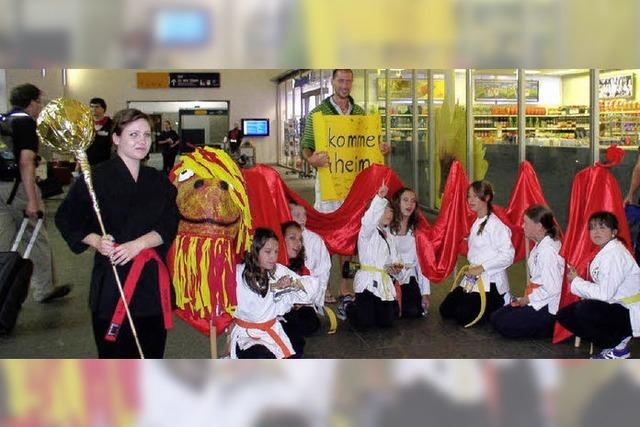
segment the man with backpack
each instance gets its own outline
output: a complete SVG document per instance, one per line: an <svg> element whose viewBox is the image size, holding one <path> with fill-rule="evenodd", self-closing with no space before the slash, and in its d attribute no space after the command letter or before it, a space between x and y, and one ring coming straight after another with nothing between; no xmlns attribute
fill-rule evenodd
<svg viewBox="0 0 640 427"><path fill-rule="evenodd" d="M11 141L8 149L12 151L18 164L18 174L13 182L0 182L0 251L9 251L24 214L30 218L25 235L27 240L31 237L38 217L44 215L44 208L40 192L36 184L36 160L39 147L39 142L36 130L36 119L42 108L41 90L32 84L24 84L13 88L9 97L13 108L6 119L10 122L4 124L3 128L10 131L10 137L3 136L3 141ZM71 291L69 285L55 287L53 281L53 273L51 252L46 231L43 226L40 230L31 254L34 267L31 283L33 297L37 302L46 303L65 296Z"/></svg>

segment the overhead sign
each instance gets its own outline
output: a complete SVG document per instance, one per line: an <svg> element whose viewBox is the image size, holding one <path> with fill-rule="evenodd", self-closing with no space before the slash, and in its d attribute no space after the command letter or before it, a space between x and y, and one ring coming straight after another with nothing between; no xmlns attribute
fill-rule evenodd
<svg viewBox="0 0 640 427"><path fill-rule="evenodd" d="M179 88L220 88L220 73L179 73L157 72L137 72L137 89L156 89Z"/></svg>
<svg viewBox="0 0 640 427"><path fill-rule="evenodd" d="M220 88L220 73L169 73L169 88Z"/></svg>
<svg viewBox="0 0 640 427"><path fill-rule="evenodd" d="M475 79L474 84L474 100L495 101L504 101L517 100L518 91L517 80L501 80L479 79ZM539 98L539 81L535 80L527 80L525 83L525 95L526 101L538 102Z"/></svg>
<svg viewBox="0 0 640 427"><path fill-rule="evenodd" d="M137 72L137 89L164 89L169 88L169 73L164 72Z"/></svg>

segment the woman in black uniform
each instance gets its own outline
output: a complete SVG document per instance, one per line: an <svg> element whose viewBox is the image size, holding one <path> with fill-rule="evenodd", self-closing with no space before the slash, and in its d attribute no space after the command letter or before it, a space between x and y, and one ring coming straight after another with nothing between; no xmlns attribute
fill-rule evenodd
<svg viewBox="0 0 640 427"><path fill-rule="evenodd" d="M91 281L90 298L94 336L100 358L135 358L139 355L128 321L114 316L120 297L111 265L115 264L123 286L135 260L155 258L155 263L143 263L130 302L130 308L143 352L148 358L163 358L166 339L166 329L171 323L171 297L170 282L163 281L160 266L164 264L164 257L176 234L179 216L176 204L176 189L160 171L141 165L151 146L150 122L147 115L135 109L125 109L114 115L113 141L117 148L117 156L93 169L92 174L93 184L108 236L102 236L84 179L77 180L56 213L56 224L72 251L80 253L92 246L96 251Z"/></svg>

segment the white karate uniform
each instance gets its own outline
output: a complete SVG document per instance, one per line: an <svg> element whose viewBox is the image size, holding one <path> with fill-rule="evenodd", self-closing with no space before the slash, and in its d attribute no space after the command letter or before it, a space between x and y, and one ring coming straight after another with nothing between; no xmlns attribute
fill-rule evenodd
<svg viewBox="0 0 640 427"><path fill-rule="evenodd" d="M371 266L385 271L385 266L394 262L401 262L396 247L394 237L385 226L386 239L380 235L378 224L383 215L388 202L387 200L376 195L372 201L370 207L365 213L361 221L361 227L358 237L358 253L361 266ZM361 269L356 272L353 283L355 293L361 293L367 290L384 301L395 301L396 293L391 278L384 280L383 274L379 272L364 271Z"/></svg>
<svg viewBox="0 0 640 427"><path fill-rule="evenodd" d="M317 308L322 308L324 305L324 300L329 281L331 268L331 257L322 238L316 233L305 228L302 232L303 242L306 256L305 265L312 277L318 278L320 290L314 303Z"/></svg>
<svg viewBox="0 0 640 427"><path fill-rule="evenodd" d="M306 292L297 291L284 294L278 301L274 300L273 293L269 290L264 298L252 290L244 280L243 275L245 264L237 265L236 277L237 285L236 289L237 301L237 307L234 317L247 322L258 323L265 323L284 315L291 310L294 304L311 304L316 298L319 291L318 280L310 276L301 277L283 265L276 264L275 275L269 282L270 286L278 281L281 277L287 276L301 280ZM236 345L243 351L255 345L263 345L278 358L284 358L284 352L276 343L266 331L250 328L248 329L235 324L230 335L231 358L237 358ZM282 327L278 319L272 328L281 339L291 354L295 354L288 336Z"/></svg>
<svg viewBox="0 0 640 427"><path fill-rule="evenodd" d="M504 224L500 220L494 213L491 213L481 235L477 234L481 224L485 221L486 217L478 218L473 223L468 239L468 260L471 264L478 265L482 265L485 271L481 275L485 287L485 291L489 292L490 283L495 283L498 293L504 295L505 305L511 302L511 296L509 292L509 283L506 269L513 264L515 250L511 241L511 230ZM472 290L478 292L477 283Z"/></svg>
<svg viewBox="0 0 640 427"><path fill-rule="evenodd" d="M629 310L632 329L634 338L640 336L640 303L626 304L620 301L624 298L631 297L640 293L640 268L625 246L617 239L613 239L601 248L589 266L589 270L593 283L577 276L571 283L571 293L582 298L599 300L612 304L621 304Z"/></svg>
<svg viewBox="0 0 640 427"><path fill-rule="evenodd" d="M532 250L527 261L531 282L541 286L534 290L529 296L529 304L537 311L543 307L547 306L549 313L555 315L558 310L561 294L565 262L559 254L561 242L546 235Z"/></svg>
<svg viewBox="0 0 640 427"><path fill-rule="evenodd" d="M415 236L413 230L409 230L406 235L394 235L397 250L400 258L405 265L411 265L411 267L403 269L396 277L400 284L408 284L413 276L415 277L420 289L421 295L430 295L430 280L422 274L420 265L418 260L416 247Z"/></svg>

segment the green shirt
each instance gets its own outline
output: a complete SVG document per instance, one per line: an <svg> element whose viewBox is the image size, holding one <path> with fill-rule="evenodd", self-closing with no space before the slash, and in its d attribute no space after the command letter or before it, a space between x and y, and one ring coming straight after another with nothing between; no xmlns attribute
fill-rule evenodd
<svg viewBox="0 0 640 427"><path fill-rule="evenodd" d="M301 147L315 151L315 147L313 123L313 114L317 112L321 112L325 115L340 115L331 102L329 97L324 100L308 114L306 119L304 133L302 140ZM351 96L349 96L349 101L352 107L350 115L365 115L364 109L356 104Z"/></svg>

